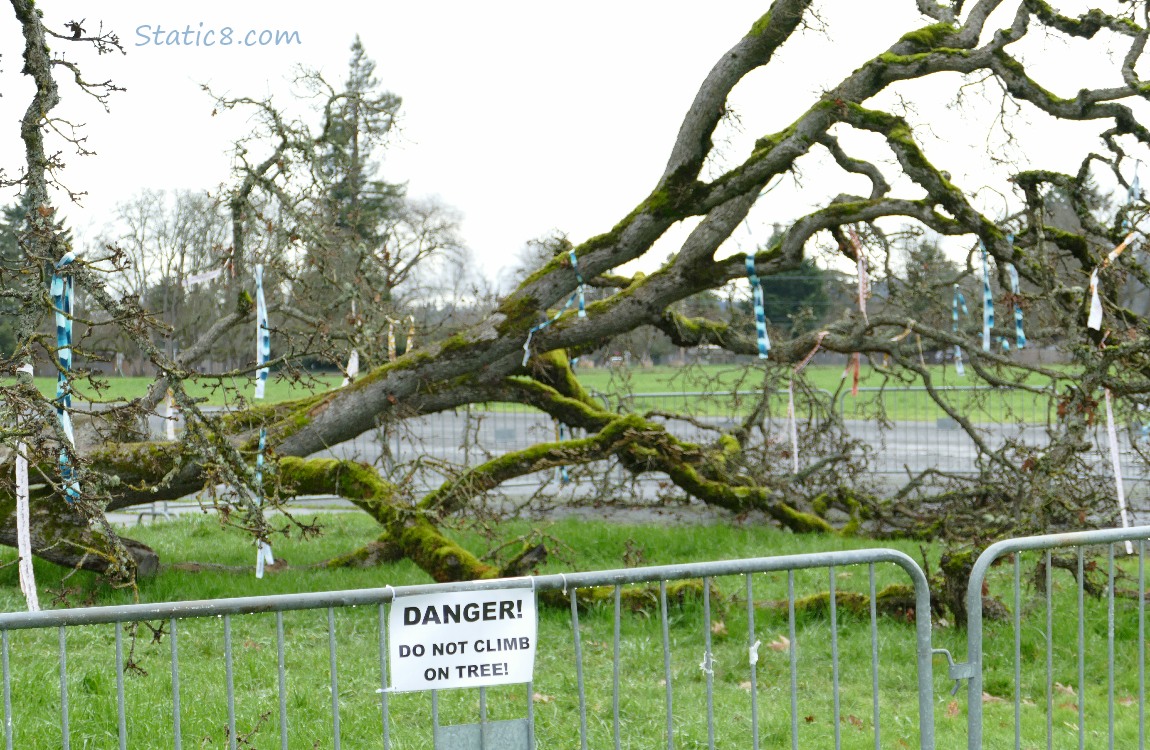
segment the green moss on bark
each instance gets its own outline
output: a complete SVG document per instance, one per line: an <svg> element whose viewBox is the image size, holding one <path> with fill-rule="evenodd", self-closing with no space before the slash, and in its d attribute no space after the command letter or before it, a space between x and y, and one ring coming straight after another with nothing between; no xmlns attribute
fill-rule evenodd
<svg viewBox="0 0 1150 750"><path fill-rule="evenodd" d="M908 32L901 37L899 41L910 43L922 50L928 50L939 47L955 33L956 29L951 22L941 22L933 24Z"/></svg>

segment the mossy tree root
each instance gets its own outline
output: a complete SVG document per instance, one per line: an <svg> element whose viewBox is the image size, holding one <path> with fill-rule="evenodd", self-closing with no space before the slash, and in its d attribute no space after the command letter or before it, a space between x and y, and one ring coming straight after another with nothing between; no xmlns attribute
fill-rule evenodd
<svg viewBox="0 0 1150 750"><path fill-rule="evenodd" d="M443 534L429 517L416 508L400 505L396 500L399 495L398 488L382 479L377 471L364 464L333 459L304 459L289 457L277 462L279 482L293 492L311 494L334 494L348 499L370 515L385 528L385 534L369 546L328 562L333 566L365 564L372 559L410 559L437 582L472 580L497 577L500 570L485 563Z"/></svg>

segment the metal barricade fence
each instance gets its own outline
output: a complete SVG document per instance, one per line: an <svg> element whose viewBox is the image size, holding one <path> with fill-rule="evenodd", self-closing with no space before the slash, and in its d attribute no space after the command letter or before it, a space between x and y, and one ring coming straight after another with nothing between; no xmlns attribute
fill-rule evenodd
<svg viewBox="0 0 1150 750"><path fill-rule="evenodd" d="M0 615L6 747L149 747L223 745L238 747L420 747L516 750L538 747L853 747L893 738L902 747L934 748L930 605L926 578L913 560L897 550L847 551L462 583L48 611ZM524 686L395 694L388 691L387 607L398 598L418 594L528 587L550 608L541 608L535 681ZM914 635L904 621L880 622L876 602L892 589L895 573L902 586ZM842 675L840 652L869 653L869 671ZM809 586L819 594L799 596Z"/></svg>
<svg viewBox="0 0 1150 750"><path fill-rule="evenodd" d="M989 712L1001 727L1013 720L1013 747L1098 747L1145 748L1146 539L1150 539L1150 526L1010 539L989 546L974 563L966 595L968 662L951 665L951 677L968 680L968 747L973 750L984 748L984 717ZM1084 551L1097 548L1105 562L1101 565ZM994 597L1002 589L1012 595L1005 603ZM1035 663L1040 666L1035 675L1023 667ZM1115 643L1133 643L1135 648L1119 649ZM1056 550L1070 550L1070 557L1058 557Z"/></svg>

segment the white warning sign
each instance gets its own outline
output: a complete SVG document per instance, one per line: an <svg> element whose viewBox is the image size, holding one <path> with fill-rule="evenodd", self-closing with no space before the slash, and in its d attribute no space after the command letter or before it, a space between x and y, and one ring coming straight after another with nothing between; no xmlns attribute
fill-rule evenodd
<svg viewBox="0 0 1150 750"><path fill-rule="evenodd" d="M534 592L529 589L507 589L396 597L392 604L389 617L390 689L400 692L524 683L532 681L536 649L537 621Z"/></svg>

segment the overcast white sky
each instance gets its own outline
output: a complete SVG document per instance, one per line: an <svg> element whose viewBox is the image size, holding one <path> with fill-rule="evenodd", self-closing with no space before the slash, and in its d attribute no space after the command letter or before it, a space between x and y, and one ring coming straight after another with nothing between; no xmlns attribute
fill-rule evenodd
<svg viewBox="0 0 1150 750"><path fill-rule="evenodd" d="M62 79L59 114L84 123L95 157L67 157L66 184L88 194L83 207L64 210L82 239L94 236L109 220L114 205L144 188L213 188L228 178L228 144L250 126L242 116L211 116L212 105L200 84L235 95L284 97L297 64L319 69L333 81L343 82L352 37L360 33L384 86L403 97L402 133L383 159L383 178L407 182L412 196L434 195L463 212L463 236L489 278L510 263L524 242L558 228L577 241L607 230L653 189L681 119L705 73L770 4L741 0L707 4L661 0L588 0L578 3L448 1L359 3L337 0L317 4L257 2L156 3L126 0L110 3L59 0L43 3L49 24L63 32L65 21L84 19L89 33L102 21L120 34L129 54L100 57L55 43L93 79L111 78L128 90L114 97L107 115ZM817 93L924 21L909 0L817 2L828 31L806 33L785 48L781 64L750 76L732 99L743 133L732 131L725 151L734 162L743 159L754 137L780 128L811 104ZM1098 126L1050 128L1043 117L1017 123L1022 143L1008 148L992 126L997 102L984 102L959 120L936 94L944 77L902 88L901 93L923 101L915 115L927 146L944 149L934 159L972 191L990 180L985 151L1024 161L1022 145L1055 168L1074 170L1066 140L1095 139ZM758 207L739 243L765 238L771 221L786 221L837 192L866 192L858 179L821 166L816 158L803 166L801 196L789 182ZM29 85L19 74L21 41L9 7L0 8L0 164L13 171L21 162L17 121L28 101ZM299 45L157 46L151 36L158 29L222 30L230 26L237 42L251 30L298 31ZM1106 41L1089 49L1063 45L1045 51L1050 88L1070 96L1105 57ZM1029 47L1038 55L1044 38L1037 34ZM988 206L1001 205L1003 198L984 193ZM1116 73L1101 83L1118 84Z"/></svg>

